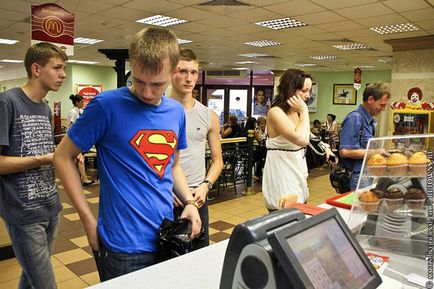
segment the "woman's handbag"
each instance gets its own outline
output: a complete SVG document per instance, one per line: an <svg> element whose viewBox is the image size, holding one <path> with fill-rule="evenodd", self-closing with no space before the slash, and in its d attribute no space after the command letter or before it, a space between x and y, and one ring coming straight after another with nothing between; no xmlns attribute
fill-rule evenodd
<svg viewBox="0 0 434 289"><path fill-rule="evenodd" d="M345 169L337 169L332 171L330 174L330 182L333 188L335 189L338 194L342 194L351 191L350 183L351 177L351 172Z"/></svg>

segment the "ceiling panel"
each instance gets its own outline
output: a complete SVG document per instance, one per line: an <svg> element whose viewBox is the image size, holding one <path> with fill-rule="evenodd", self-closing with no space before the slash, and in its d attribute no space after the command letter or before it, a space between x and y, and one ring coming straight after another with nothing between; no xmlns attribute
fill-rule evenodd
<svg viewBox="0 0 434 289"><path fill-rule="evenodd" d="M352 66L370 62L375 63L375 69L390 69L390 66L378 62L379 56L389 56L393 54L391 46L384 43L384 39L394 39L420 36L432 34L434 29L434 0L304 0L239 0L251 6L230 7L198 6L206 0L161 0L157 1L127 0L52 0L74 14L76 19L75 36L95 38L105 40L97 45L76 45L74 59L99 61L101 65L113 65L113 61L107 59L96 49L103 48L128 48L132 36L147 25L136 23L135 20L155 14L160 14L189 20L191 22L171 27L179 38L193 40L193 43L180 45L192 49L200 56L202 61L214 64L202 66L214 69L233 66L235 61L251 60L257 62L247 67L282 70L295 63L308 62L326 66L322 70L353 70ZM22 59L30 41L30 25L28 21L31 6L30 2L39 4L47 2L42 0L5 0L0 3L0 37L20 40L16 45L0 45L0 58ZM253 23L284 17L290 17L306 22L307 26L290 29L275 30L259 26ZM420 27L422 31L382 35L371 31L369 27L404 23L413 22ZM331 47L342 38L358 43L365 43L379 51L344 51ZM245 45L245 42L265 39L279 41L284 45L261 48ZM259 52L271 54L281 58L275 59L255 59L238 56L239 53ZM337 60L320 61L309 58L314 55L336 55L341 58ZM4 74L4 70L14 69L23 65L0 64L0 73Z"/></svg>

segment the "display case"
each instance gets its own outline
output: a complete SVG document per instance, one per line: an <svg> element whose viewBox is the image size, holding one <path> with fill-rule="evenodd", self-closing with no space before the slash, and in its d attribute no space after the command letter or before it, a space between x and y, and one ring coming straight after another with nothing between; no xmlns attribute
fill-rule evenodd
<svg viewBox="0 0 434 289"><path fill-rule="evenodd" d="M404 135L417 134L426 134L434 132L434 112L430 110L416 109L398 109L392 111L392 120L390 130L392 136ZM401 149L405 147L417 146L413 149L418 150L417 144L418 146L421 142L421 140L414 138L397 138L392 141L396 143L395 146ZM432 144L424 143L422 139L422 145L426 148ZM401 143L406 141L409 143Z"/></svg>
<svg viewBox="0 0 434 289"><path fill-rule="evenodd" d="M432 201L432 180L433 148L427 144L433 144L434 134L417 135L396 136L372 139L368 142L368 148L364 158L359 180L348 223L353 230L359 242L366 251L382 252L388 256L392 255L397 256L392 263L401 262L404 268L408 264L418 264L406 274L415 273L426 277L427 265L425 259L430 251L428 245L431 239L431 249L433 244L432 227L433 212ZM413 145L422 142L423 146Z"/></svg>

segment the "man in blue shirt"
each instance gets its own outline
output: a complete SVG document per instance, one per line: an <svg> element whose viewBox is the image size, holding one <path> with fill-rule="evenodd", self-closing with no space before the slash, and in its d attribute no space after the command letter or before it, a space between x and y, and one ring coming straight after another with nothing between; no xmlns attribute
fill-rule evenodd
<svg viewBox="0 0 434 289"><path fill-rule="evenodd" d="M366 151L368 140L375 136L376 120L372 117L379 115L386 108L391 96L389 88L386 83L374 83L366 87L363 93L363 104L346 116L342 124L340 136L340 141L339 152L342 159L342 166L346 169L352 172L350 184L351 190L356 190L362 164Z"/></svg>
<svg viewBox="0 0 434 289"><path fill-rule="evenodd" d="M179 150L187 148L185 112L181 104L163 95L179 60L179 49L176 36L169 29L151 28L144 29L135 35L129 49L129 57L131 66L132 86L107 91L100 94L90 102L80 117L68 131L68 134L56 150L54 159L57 171L67 193L79 215L84 227L89 243L93 250L101 282L160 262L157 241L158 230L164 218L173 219L173 190L184 207L181 217L189 219L192 224L192 239L200 232L201 222L198 211L198 205L190 191L179 161ZM94 144L97 149L97 159L101 183L98 222L94 217L86 201L74 161L79 152L89 150Z"/></svg>

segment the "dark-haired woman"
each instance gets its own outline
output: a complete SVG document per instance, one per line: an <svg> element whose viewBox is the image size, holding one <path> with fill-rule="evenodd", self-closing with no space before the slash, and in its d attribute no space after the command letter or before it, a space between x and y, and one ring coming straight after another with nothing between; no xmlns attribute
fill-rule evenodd
<svg viewBox="0 0 434 289"><path fill-rule="evenodd" d="M69 111L67 120L68 128L69 129L78 118L81 114L83 110L82 110L84 103L84 99L82 96L78 95L72 95L69 97L72 102L74 106L74 107ZM79 154L77 157L78 161L78 168L81 178L83 186L87 186L93 184L94 180L88 176L87 175L85 169L84 158L83 154Z"/></svg>
<svg viewBox="0 0 434 289"><path fill-rule="evenodd" d="M308 172L305 157L305 147L309 144L310 130L310 125L308 109L305 101L310 97L310 93L312 86L312 77L307 73L297 69L289 69L281 76L278 88L278 93L267 115L267 131L268 137L266 141L267 153L263 174L263 183L262 187L267 209L271 211L279 209L279 198L289 194L293 194L297 195L297 202L302 203L306 202L309 196L307 184L307 180Z"/></svg>

